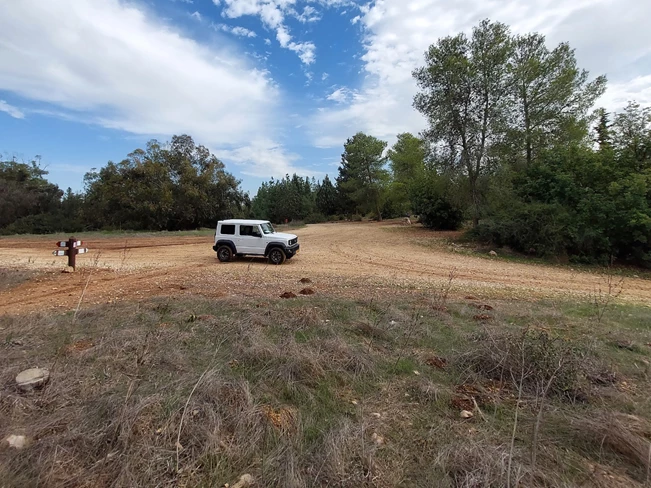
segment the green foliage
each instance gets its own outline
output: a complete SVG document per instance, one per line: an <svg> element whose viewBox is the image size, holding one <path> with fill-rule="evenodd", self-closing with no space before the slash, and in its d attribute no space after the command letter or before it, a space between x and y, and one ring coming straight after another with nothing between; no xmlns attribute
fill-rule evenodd
<svg viewBox="0 0 651 488"><path fill-rule="evenodd" d="M385 168L386 160L383 156L387 143L369 135L360 132L347 140L344 146L337 183L340 190L347 200L347 206L352 203L347 210L352 209L364 213L374 212L377 216L378 220L382 220L382 207L386 194L386 188L389 181L389 173Z"/></svg>
<svg viewBox="0 0 651 488"><path fill-rule="evenodd" d="M247 200L239 188L239 181L224 170L224 165L204 147L196 145L190 136L173 136L171 143L165 147L155 140L148 142L146 150L138 149L118 164L111 162L98 171L93 171L85 175L86 193L84 217L89 226L98 229L169 230L183 230L214 226L217 220L241 215L245 212Z"/></svg>
<svg viewBox="0 0 651 488"><path fill-rule="evenodd" d="M329 216L335 214L338 210L339 205L338 198L338 194L337 190L327 175L326 175L321 183L316 186L316 206L319 213Z"/></svg>
<svg viewBox="0 0 651 488"><path fill-rule="evenodd" d="M415 70L413 74L421 91L414 98L414 107L428 119L429 128L424 135L431 144L437 146L446 166L467 178L473 219L476 224L481 214L482 196L480 189L480 177L490 171L492 161L489 157L490 141L499 140L506 122L510 82L509 63L513 43L506 25L484 21L474 29L470 39L464 34L439 39L425 54L425 66Z"/></svg>
<svg viewBox="0 0 651 488"><path fill-rule="evenodd" d="M460 227L464 219L464 214L462 209L458 205L453 202L449 196L448 184L443 178L430 171L423 174L419 180L413 184L411 195L411 199L414 211L419 217L421 222L425 227L436 230L455 230Z"/></svg>
<svg viewBox="0 0 651 488"><path fill-rule="evenodd" d="M541 256L566 255L574 261L607 263L616 258L647 265L651 264L651 170L632 172L610 151L594 151L585 147L576 146L547 151L540 160L514 179L517 199L510 205L480 224L473 234L477 238L500 245L508 245L519 251L534 253Z"/></svg>
<svg viewBox="0 0 651 488"><path fill-rule="evenodd" d="M48 182L45 178L47 171L43 170L36 161L26 164L13 161L0 161L0 233L6 234L21 233L48 233L67 230L74 230L78 223L75 219L66 219L65 214L75 198L70 191L62 203L63 193L58 186Z"/></svg>
<svg viewBox="0 0 651 488"><path fill-rule="evenodd" d="M392 217L409 214L412 209L412 204L410 200L410 194L415 184L425 168L425 160L427 153L425 142L420 138L416 137L409 133L403 133L397 135L397 141L387 153L391 168L392 180L388 189L388 195L383 210L383 214Z"/></svg>
<svg viewBox="0 0 651 488"><path fill-rule="evenodd" d="M308 216L316 213L316 196L315 191L316 183L308 178L302 178L295 174L290 178L287 174L284 179L276 180L272 179L268 182L262 184L252 202L252 213L255 218L267 219L275 223L282 223L286 221L303 220Z"/></svg>
<svg viewBox="0 0 651 488"><path fill-rule="evenodd" d="M0 162L0 193L5 197L0 200L0 233L50 233L59 231L72 232L84 229L183 230L214 226L218 219L243 215L247 213L248 197L239 190L239 181L224 170L224 165L204 147L196 145L190 136L173 136L171 143L164 146L152 139L147 145L146 150L137 149L119 164L111 162L99 170L93 170L85 175L86 194L75 194L69 189L65 194L55 185L44 179L45 172L34 162L30 165L12 162Z"/></svg>

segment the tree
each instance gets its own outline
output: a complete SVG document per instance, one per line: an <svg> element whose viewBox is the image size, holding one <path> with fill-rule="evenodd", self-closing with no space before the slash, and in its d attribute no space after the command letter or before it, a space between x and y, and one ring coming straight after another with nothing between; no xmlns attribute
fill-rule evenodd
<svg viewBox="0 0 651 488"><path fill-rule="evenodd" d="M392 177L390 196L394 207L399 207L402 214L412 209L409 197L412 188L415 182L422 174L424 170L424 163L426 155L426 146L424 140L409 133L403 133L397 135L397 141L387 153L387 157L390 162Z"/></svg>
<svg viewBox="0 0 651 488"><path fill-rule="evenodd" d="M180 230L214 226L217 220L243 214L245 208L246 198L239 188L239 181L225 171L223 163L202 146L197 146L190 136L174 136L170 144L165 146L154 140L147 144L146 150L137 149L124 160L117 164L110 162L98 171L91 171L85 175L86 193L84 211L86 221L94 228L113 228L159 230Z"/></svg>
<svg viewBox="0 0 651 488"><path fill-rule="evenodd" d="M513 112L509 117L509 143L524 151L526 164L530 165L538 152L556 142L567 143L581 139L587 131L587 112L597 99L604 93L606 86L606 78L601 76L588 83L589 72L578 69L574 50L566 43L562 43L550 51L545 44L545 37L537 33L516 36L513 40L512 75Z"/></svg>
<svg viewBox="0 0 651 488"><path fill-rule="evenodd" d="M611 125L609 121L609 114L603 108L599 108L596 112L598 118L598 122L596 128L595 127L596 137L595 142L597 142L601 151L607 150L612 148L612 142Z"/></svg>
<svg viewBox="0 0 651 488"><path fill-rule="evenodd" d="M449 165L465 173L469 183L473 222L477 226L481 213L480 177L488 170L490 163L488 151L491 143L499 137L505 124L506 104L509 92L509 79L508 63L512 50L512 43L508 28L503 24L486 21L474 28L470 40L463 34L443 38L429 48L425 55L426 65L415 70L413 74L421 91L415 96L414 107L428 118L429 128L425 133L426 139L434 145L448 149Z"/></svg>
<svg viewBox="0 0 651 488"><path fill-rule="evenodd" d="M374 210L379 221L383 220L381 210L385 189L389 179L389 172L385 169L386 159L383 155L387 143L371 136L358 132L344 144L344 152L342 156L340 170L340 177L345 176L340 183L345 194L347 194L356 205L358 210L366 211Z"/></svg>
<svg viewBox="0 0 651 488"><path fill-rule="evenodd" d="M330 216L336 214L338 209L338 197L336 189L327 175L326 175L321 183L317 186L316 193L316 205L319 212L326 216Z"/></svg>
<svg viewBox="0 0 651 488"><path fill-rule="evenodd" d="M11 225L18 223L23 219L29 219L33 221L38 215L40 220L39 227L35 232L52 232L60 230L60 221L55 221L51 219L45 223L42 216L59 214L63 192L58 186L49 182L44 178L48 173L39 166L38 159L28 163L19 163L15 161L0 161L0 229L6 228ZM28 225L20 225L20 232L31 232Z"/></svg>
<svg viewBox="0 0 651 488"><path fill-rule="evenodd" d="M629 102L623 112L616 114L612 125L613 139L613 143L622 161L623 162L636 170L640 170L651 167L651 108L647 107L643 108L636 102Z"/></svg>

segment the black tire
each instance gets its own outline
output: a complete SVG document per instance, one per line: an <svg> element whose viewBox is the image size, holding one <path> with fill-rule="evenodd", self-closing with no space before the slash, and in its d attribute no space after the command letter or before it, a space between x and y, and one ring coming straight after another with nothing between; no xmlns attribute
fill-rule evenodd
<svg viewBox="0 0 651 488"><path fill-rule="evenodd" d="M218 258L220 262L228 262L232 259L233 255L233 250L229 247L231 246L223 245L217 249L217 258Z"/></svg>
<svg viewBox="0 0 651 488"><path fill-rule="evenodd" d="M286 259L286 256L284 252L281 248L274 248L269 251L268 258L270 263L276 265L280 265L284 263Z"/></svg>

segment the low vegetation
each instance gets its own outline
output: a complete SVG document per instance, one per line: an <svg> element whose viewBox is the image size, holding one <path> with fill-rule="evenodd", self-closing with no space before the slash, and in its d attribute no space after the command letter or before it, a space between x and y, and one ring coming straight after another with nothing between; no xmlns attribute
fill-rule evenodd
<svg viewBox="0 0 651 488"><path fill-rule="evenodd" d="M414 295L401 301L351 301L321 297L242 301L168 297L85 308L74 313L0 317L0 436L25 434L30 445L22 450L0 449L0 476L3 486L224 486L249 473L260 487L523 486L643 486L650 481L651 418L650 379L651 339L648 329L649 308L610 304L596 327L597 307L592 303L482 301L471 298L450 300L448 287L429 295ZM15 387L14 376L32 365L50 368L52 378L43 389L24 394Z"/></svg>

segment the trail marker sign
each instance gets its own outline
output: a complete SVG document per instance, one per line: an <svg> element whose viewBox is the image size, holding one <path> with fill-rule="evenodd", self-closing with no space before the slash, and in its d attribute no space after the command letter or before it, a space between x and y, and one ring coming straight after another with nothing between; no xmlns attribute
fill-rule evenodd
<svg viewBox="0 0 651 488"><path fill-rule="evenodd" d="M76 254L84 254L88 252L88 248L82 248L83 241L78 240L74 237L70 237L70 239L66 241L58 241L55 246L62 248L67 248L64 250L56 250L52 253L56 256L68 256L68 265L74 269L76 268Z"/></svg>

